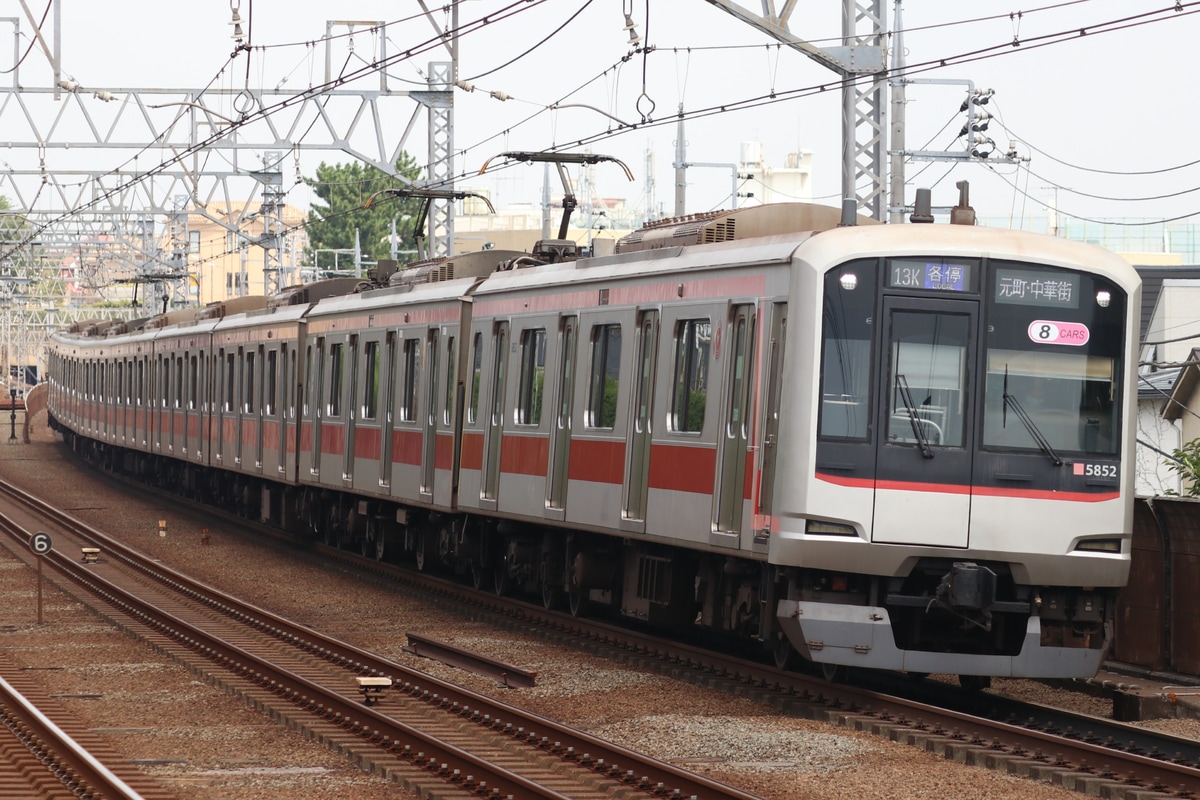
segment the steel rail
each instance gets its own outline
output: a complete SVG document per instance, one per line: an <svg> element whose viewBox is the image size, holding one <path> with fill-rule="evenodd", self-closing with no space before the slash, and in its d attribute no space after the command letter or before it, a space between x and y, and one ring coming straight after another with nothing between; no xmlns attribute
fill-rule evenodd
<svg viewBox="0 0 1200 800"><path fill-rule="evenodd" d="M62 782L65 789L78 796L96 796L142 800L142 796L79 744L6 680L0 676L0 716L15 727L25 731L23 738L33 754Z"/></svg>
<svg viewBox="0 0 1200 800"><path fill-rule="evenodd" d="M390 677L397 692L455 711L465 718L570 761L574 761L611 780L619 781L650 794L718 800L757 800L756 796L577 730L409 668L239 600L149 559L134 549L73 518L43 500L0 479L0 490L62 525L71 527L79 536L123 562L175 590L186 593L229 616L307 652L362 675ZM351 730L373 730L399 723L353 699L334 692L322 714ZM287 699L325 690L291 673L261 679L257 677L279 669L249 653L244 654L256 663L247 671L255 676L255 681ZM186 636L172 636L189 648L208 655L207 650L216 651L221 657L212 659L229 665L242 658L242 650L226 643L203 643L208 634L170 615L163 615L189 630ZM89 589L106 597L109 603L126 604L93 573L59 553L54 553L54 566L75 580L92 584ZM127 602L148 622L163 612L134 598ZM462 774L473 774L487 765L462 763ZM515 790L515 797L540 797L532 791ZM448 764L455 754L449 750L444 757ZM435 747L422 741L415 746Z"/></svg>

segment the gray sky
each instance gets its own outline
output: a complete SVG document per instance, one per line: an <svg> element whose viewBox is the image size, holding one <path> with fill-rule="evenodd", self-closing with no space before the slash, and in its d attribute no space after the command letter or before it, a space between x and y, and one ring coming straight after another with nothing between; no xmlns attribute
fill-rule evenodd
<svg viewBox="0 0 1200 800"><path fill-rule="evenodd" d="M688 161L722 163L736 161L741 141L760 140L768 163L781 167L788 151L813 151L816 197L835 203L840 190L840 109L834 74L701 0L631 0L632 16L651 53L630 55L622 1L593 0L572 20L580 0L516 3L514 16L481 27L461 40L460 77L476 85L475 93L456 91L456 170L473 174L486 159L504 150L536 150L588 139L594 151L620 157L637 177L631 184L614 165L597 167L598 194L640 200L648 149L654 150L657 201L670 212L673 202L674 114L775 95L778 101L687 122ZM1022 167L914 163L906 168L911 186L934 186L936 204L953 204L955 180L968 179L981 216L1044 215L1043 205L1056 201L1062 213L1095 219L1177 217L1200 212L1200 191L1142 203L1130 199L1195 190L1200 166L1181 167L1199 157L1189 145L1197 119L1190 88L1200 4L1134 0L1090 0L1026 6L993 0L909 0L902 9L908 64L952 62L915 77L959 80L995 90L989 134L1004 152L1013 138L1017 152L1031 157ZM229 2L179 5L137 0L114 3L62 0L63 71L88 88L126 88L226 86L284 86L301 90L323 71L323 52L302 43L322 37L327 19L392 21L419 11L417 4L371 0L240 0L253 45L248 79L245 52L218 77L231 52ZM908 87L908 147L957 150L964 88L957 86ZM488 186L500 204L539 200L542 168L520 165L483 179L467 177L459 188ZM831 47L840 31L840 2L800 2L791 23L792 33ZM693 169L689 174L688 211L729 207L729 171ZM429 38L433 27L418 19L388 28L388 51L394 54ZM445 58L436 51L388 68L393 81L421 81L428 62ZM503 0L468 0L459 7L463 24L510 6ZM22 84L50 85L44 60L35 52L22 68ZM371 60L371 38L363 33L338 59L360 66ZM593 140L616 126L609 117L638 124L638 129ZM306 206L307 190L298 186L287 199ZM7 0L8 16L24 17L19 3ZM45 8L45 0L25 0L36 16ZM422 162L423 133L409 148ZM1124 19L1125 29L1101 32L1108 23ZM553 102L591 106L546 110ZM1152 175L1102 174L1106 172L1162 171ZM504 103L489 96L489 91L510 96ZM408 106L394 124L407 124ZM8 162L30 155L10 152Z"/></svg>

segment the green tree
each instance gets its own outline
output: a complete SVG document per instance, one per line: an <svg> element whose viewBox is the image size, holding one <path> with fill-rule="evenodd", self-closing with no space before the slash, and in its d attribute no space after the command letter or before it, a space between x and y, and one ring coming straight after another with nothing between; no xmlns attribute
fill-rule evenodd
<svg viewBox="0 0 1200 800"><path fill-rule="evenodd" d="M1164 462L1169 469L1180 475L1183 488L1182 496L1193 497L1200 497L1200 437L1186 443L1180 448L1174 450L1170 459ZM1169 490L1167 494L1174 495L1174 491Z"/></svg>
<svg viewBox="0 0 1200 800"><path fill-rule="evenodd" d="M391 257L389 240L392 220L396 220L396 228L401 250L414 250L413 228L423 200L381 195L367 208L367 201L382 190L403 188L405 184L373 167L359 162L329 165L323 162L317 168L315 178L303 178L322 202L313 204L307 222L310 245L310 262L321 268L333 268L335 255L322 250L354 250L356 229L364 261ZM410 155L402 153L396 164L397 172L410 180L416 180L422 170ZM343 257L340 264L345 265L347 260Z"/></svg>

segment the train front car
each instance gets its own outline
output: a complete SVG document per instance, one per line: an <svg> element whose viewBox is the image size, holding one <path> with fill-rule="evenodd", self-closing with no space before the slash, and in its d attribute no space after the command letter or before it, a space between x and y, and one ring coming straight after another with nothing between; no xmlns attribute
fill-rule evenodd
<svg viewBox="0 0 1200 800"><path fill-rule="evenodd" d="M844 228L815 235L797 250L792 308L803 309L782 405L780 462L769 557L777 571L779 626L801 654L817 663L966 676L1093 676L1107 649L1116 590L1127 581L1132 526L1135 352L1140 283L1131 266L1101 249L1034 234L955 225L905 225Z"/></svg>

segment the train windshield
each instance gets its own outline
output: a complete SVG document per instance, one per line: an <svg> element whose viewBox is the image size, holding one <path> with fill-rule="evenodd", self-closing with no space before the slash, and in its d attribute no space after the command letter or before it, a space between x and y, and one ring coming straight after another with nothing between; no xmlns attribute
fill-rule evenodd
<svg viewBox="0 0 1200 800"><path fill-rule="evenodd" d="M1051 457L1060 452L1111 455L1118 454L1121 381L1122 324L1125 308L1124 293L1101 277L1024 264L994 263L990 276L983 427L984 448L1045 450Z"/></svg>

